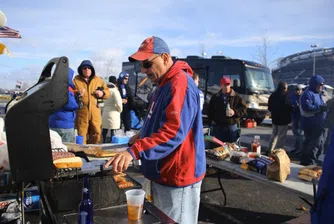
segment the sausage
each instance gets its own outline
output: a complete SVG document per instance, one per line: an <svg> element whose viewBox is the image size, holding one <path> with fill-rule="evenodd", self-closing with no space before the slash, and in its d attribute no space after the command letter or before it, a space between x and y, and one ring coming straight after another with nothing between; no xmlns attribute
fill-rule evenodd
<svg viewBox="0 0 334 224"><path fill-rule="evenodd" d="M113 176L121 176L122 177L126 176L126 173L118 173Z"/></svg>
<svg viewBox="0 0 334 224"><path fill-rule="evenodd" d="M122 182L126 182L126 178L121 176L115 176L113 177L114 179L117 183Z"/></svg>
<svg viewBox="0 0 334 224"><path fill-rule="evenodd" d="M52 152L52 155L53 161L58 159L65 158L75 157L75 155L73 153L69 152Z"/></svg>
<svg viewBox="0 0 334 224"><path fill-rule="evenodd" d="M117 183L118 187L122 189L126 188L133 187L133 183L131 182L121 182Z"/></svg>

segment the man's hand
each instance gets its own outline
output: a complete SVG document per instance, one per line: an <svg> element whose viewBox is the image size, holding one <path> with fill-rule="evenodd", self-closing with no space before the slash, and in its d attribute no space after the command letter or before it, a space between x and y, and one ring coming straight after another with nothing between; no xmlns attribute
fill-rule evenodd
<svg viewBox="0 0 334 224"><path fill-rule="evenodd" d="M127 99L122 99L122 103L125 104L128 102Z"/></svg>
<svg viewBox="0 0 334 224"><path fill-rule="evenodd" d="M128 144L131 145L133 145L135 142L140 136L140 132L138 132L138 133L131 137Z"/></svg>
<svg viewBox="0 0 334 224"><path fill-rule="evenodd" d="M111 164L113 167L113 171L117 173L122 172L127 169L130 163L133 159L133 158L129 152L128 151L124 151L117 154L117 155L109 159L107 163L105 164L105 168L109 167Z"/></svg>
<svg viewBox="0 0 334 224"><path fill-rule="evenodd" d="M228 117L232 117L235 113L234 110L230 109L227 114Z"/></svg>
<svg viewBox="0 0 334 224"><path fill-rule="evenodd" d="M98 98L102 98L103 96L103 91L99 90L96 90L95 92L95 96Z"/></svg>

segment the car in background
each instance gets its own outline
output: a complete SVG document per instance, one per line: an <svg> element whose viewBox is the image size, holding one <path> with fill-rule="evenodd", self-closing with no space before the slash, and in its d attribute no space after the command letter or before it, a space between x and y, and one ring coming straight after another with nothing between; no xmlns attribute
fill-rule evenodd
<svg viewBox="0 0 334 224"><path fill-rule="evenodd" d="M334 94L334 89L333 87L328 85L324 85L323 94L323 98L326 103L328 100L333 98ZM295 90L295 88L298 84L296 83L291 83L289 84L288 85L288 95L291 96L294 94ZM300 84L302 87L304 92L308 87L308 84Z"/></svg>

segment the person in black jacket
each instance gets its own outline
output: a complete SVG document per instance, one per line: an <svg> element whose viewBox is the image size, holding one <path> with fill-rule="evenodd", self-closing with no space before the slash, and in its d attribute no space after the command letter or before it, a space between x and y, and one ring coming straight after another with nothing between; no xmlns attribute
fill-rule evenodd
<svg viewBox="0 0 334 224"><path fill-rule="evenodd" d="M125 72L121 72L119 75L118 82L118 88L120 92L122 99L123 106L123 110L121 114L121 120L123 124L124 128L124 132L130 131L131 127L131 114L130 112L132 108L133 102L133 94L130 88L127 83L128 83L129 76L130 75Z"/></svg>
<svg viewBox="0 0 334 224"><path fill-rule="evenodd" d="M224 76L220 81L221 89L220 91L212 96L210 100L208 112L208 116L209 124L213 124L213 133L215 137L224 142L236 142L239 136L237 125L242 117L246 115L247 106L245 102L238 93L235 92L231 87L231 81L229 77Z"/></svg>
<svg viewBox="0 0 334 224"><path fill-rule="evenodd" d="M288 84L284 81L280 81L277 88L274 93L273 92L269 98L268 105L268 109L271 113L272 121L272 126L273 128L272 135L269 141L268 152L269 154L273 150L279 148L284 148L284 143L288 128L288 125L291 121L291 114L293 109L290 101L288 95Z"/></svg>

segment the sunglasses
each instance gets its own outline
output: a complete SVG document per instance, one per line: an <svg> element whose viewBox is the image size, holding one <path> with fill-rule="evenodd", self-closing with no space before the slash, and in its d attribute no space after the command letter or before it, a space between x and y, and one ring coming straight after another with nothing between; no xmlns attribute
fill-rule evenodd
<svg viewBox="0 0 334 224"><path fill-rule="evenodd" d="M91 69L91 67L87 66L81 68L84 70L87 69Z"/></svg>
<svg viewBox="0 0 334 224"><path fill-rule="evenodd" d="M154 60L160 56L162 55L157 55L157 56L153 58L150 60L145 60L141 62L141 67L145 69L147 69L151 68L151 67L153 64L153 60Z"/></svg>
<svg viewBox="0 0 334 224"><path fill-rule="evenodd" d="M125 77L124 80L128 80L128 77Z"/></svg>

